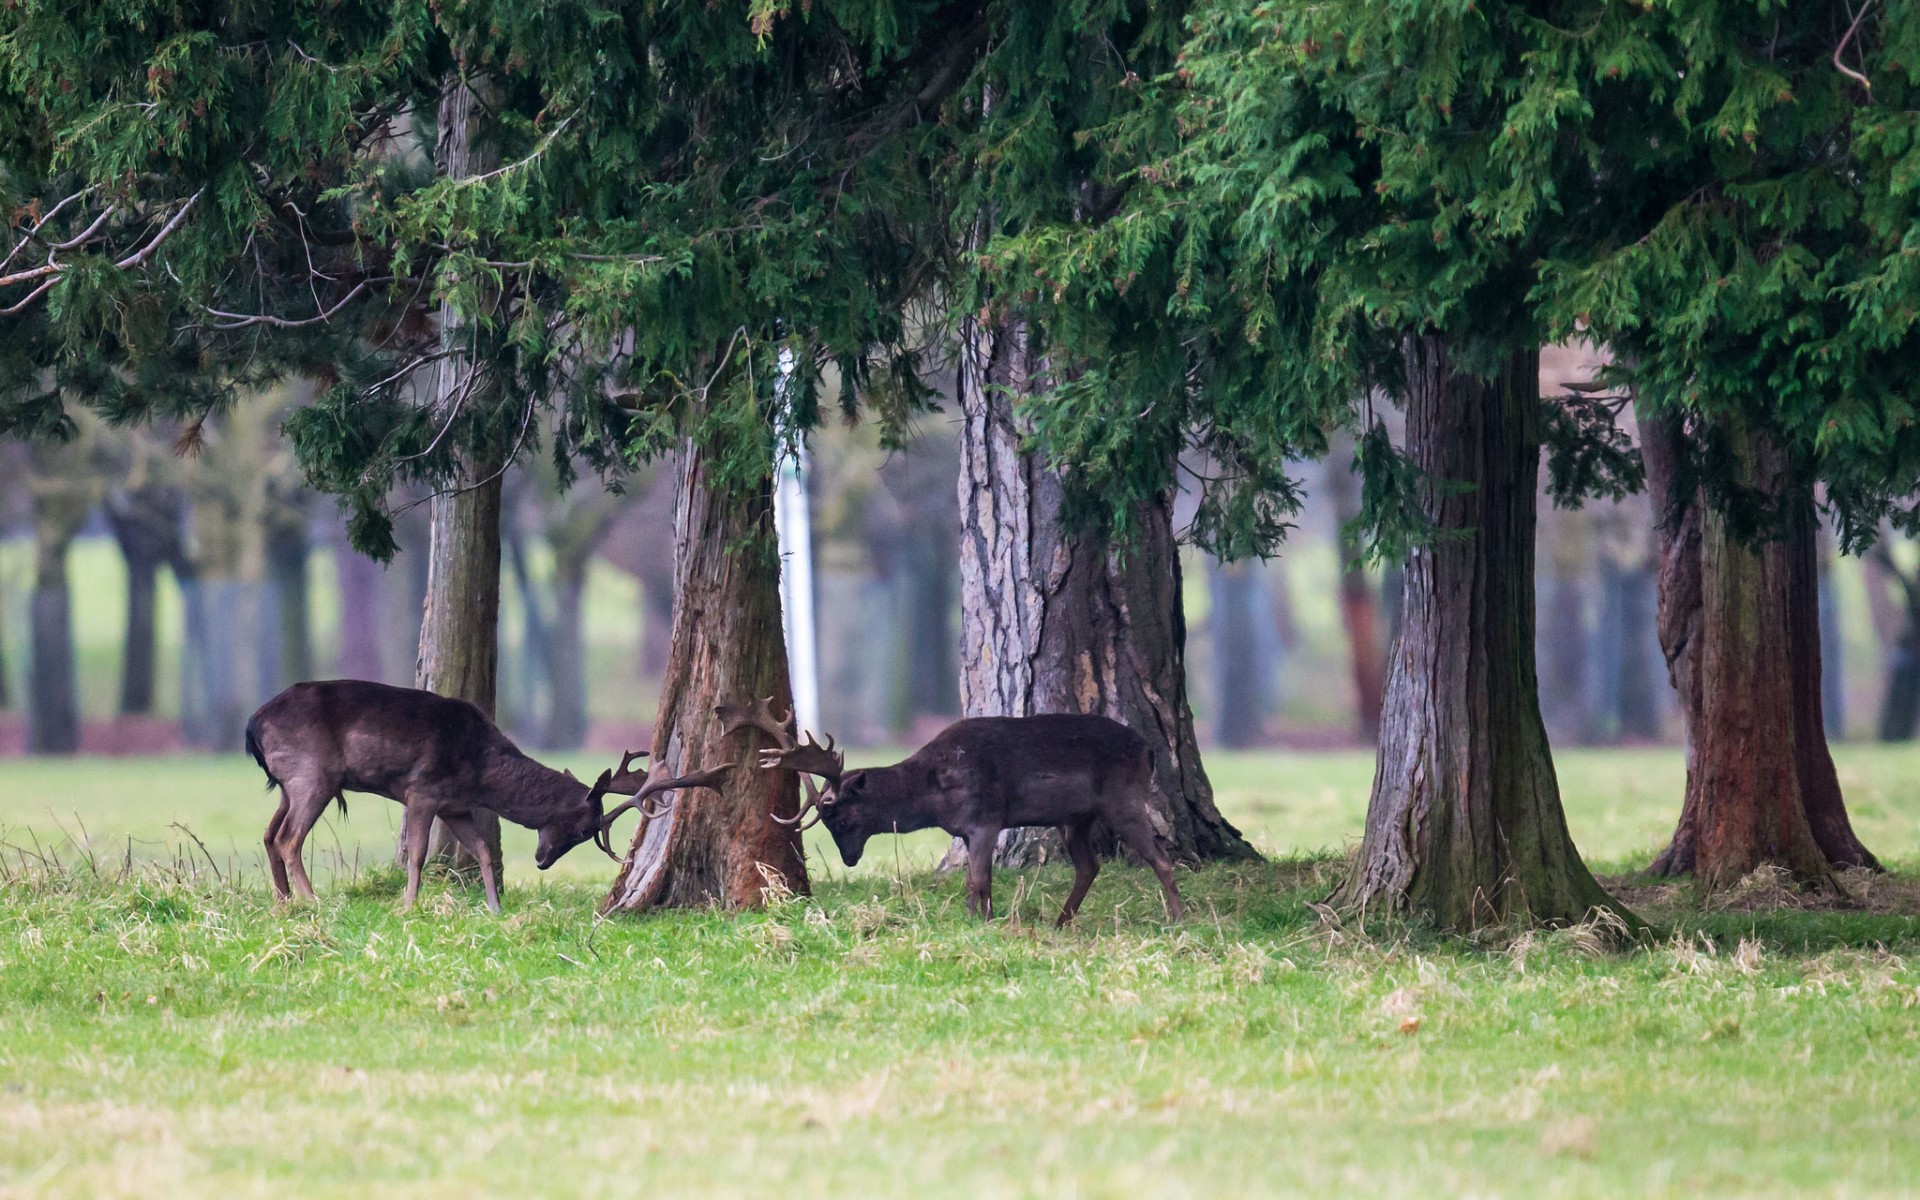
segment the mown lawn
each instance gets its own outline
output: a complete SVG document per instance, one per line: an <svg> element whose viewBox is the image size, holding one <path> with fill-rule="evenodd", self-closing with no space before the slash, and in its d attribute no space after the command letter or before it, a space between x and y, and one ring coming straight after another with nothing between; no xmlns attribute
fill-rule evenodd
<svg viewBox="0 0 1920 1200"><path fill-rule="evenodd" d="M1864 838L1904 868L1893 880L1853 880L1861 909L1801 912L1764 889L1703 909L1682 889L1635 888L1634 899L1661 930L1652 944L1612 952L1594 930L1444 940L1410 929L1347 930L1315 909L1338 870L1339 846L1357 833L1370 764L1362 755L1221 755L1210 761L1228 809L1276 861L1182 875L1194 918L1168 930L1146 873L1110 867L1070 933L1046 927L1068 881L1063 870L1000 875L999 904L1017 916L986 928L966 918L957 881L927 872L938 838L871 853L859 872L820 871L815 896L752 914L675 914L597 922L593 910L612 868L583 849L542 879L515 843L506 918L490 919L472 894L435 884L412 916L395 913L391 803L367 797L317 838L322 903L283 911L269 905L253 847L270 806L250 762L0 763L0 839L13 844L0 871L0 1196L531 1195L983 1196L1911 1194L1920 1169L1920 880L1920 754L1849 747L1842 762ZM1644 860L1678 805L1677 754L1569 754L1561 760L1575 839L1614 871ZM32 852L85 823L91 857L69 845L44 864Z"/></svg>

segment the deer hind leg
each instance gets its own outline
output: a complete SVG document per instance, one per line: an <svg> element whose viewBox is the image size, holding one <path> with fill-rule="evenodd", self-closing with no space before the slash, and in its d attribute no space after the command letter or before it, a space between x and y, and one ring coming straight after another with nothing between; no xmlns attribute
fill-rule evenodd
<svg viewBox="0 0 1920 1200"><path fill-rule="evenodd" d="M289 814L290 805L286 789L282 787L279 804L266 829L263 840L276 900L284 902L291 898L287 869L284 861L280 856L277 842L279 834Z"/></svg>
<svg viewBox="0 0 1920 1200"><path fill-rule="evenodd" d="M970 913L984 920L992 920L992 900L991 879L993 858L999 833L998 829L973 830L968 836L968 863L967 886L968 908Z"/></svg>
<svg viewBox="0 0 1920 1200"><path fill-rule="evenodd" d="M402 827L402 842L406 853L407 882L402 904L402 911L411 910L416 903L421 884L422 873L428 852L432 824L436 814L432 806L417 802L406 803Z"/></svg>
<svg viewBox="0 0 1920 1200"><path fill-rule="evenodd" d="M1117 817L1110 815L1109 819L1119 840L1150 866L1162 885L1171 922L1180 922L1184 916L1184 909L1175 881L1172 863L1154 832L1146 816L1145 800L1143 796L1139 802Z"/></svg>
<svg viewBox="0 0 1920 1200"><path fill-rule="evenodd" d="M485 839L470 816L443 816L442 820L461 844L472 854L480 870L489 910L497 915L502 911L498 891L498 872Z"/></svg>
<svg viewBox="0 0 1920 1200"><path fill-rule="evenodd" d="M279 863L291 885L292 892L306 900L314 900L315 894L303 863L303 849L306 838L339 790L332 780L295 776L284 781L283 792L287 805L286 815L280 819L273 833Z"/></svg>
<svg viewBox="0 0 1920 1200"><path fill-rule="evenodd" d="M1075 881L1056 923L1056 927L1064 927L1073 920L1098 871L1098 861L1093 849L1091 835L1092 821L1088 820L1061 827L1066 852L1075 870Z"/></svg>

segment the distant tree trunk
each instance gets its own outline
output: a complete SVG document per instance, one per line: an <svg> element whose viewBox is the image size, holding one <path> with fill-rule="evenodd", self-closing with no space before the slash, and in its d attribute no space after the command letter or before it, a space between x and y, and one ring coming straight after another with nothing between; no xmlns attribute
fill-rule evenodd
<svg viewBox="0 0 1920 1200"><path fill-rule="evenodd" d="M383 603L386 582L380 565L343 542L336 547L334 560L339 598L338 657L334 670L336 677L379 681L385 680L381 631L386 628L386 614L393 606ZM416 611L410 607L401 611L411 614Z"/></svg>
<svg viewBox="0 0 1920 1200"><path fill-rule="evenodd" d="M1514 354L1493 380L1482 380L1457 371L1446 339L1431 335L1407 340L1407 453L1422 473L1421 508L1441 537L1413 553L1406 567L1405 622L1391 659L1376 775L1361 851L1336 898L1347 908L1418 914L1455 930L1513 918L1554 924L1581 920L1597 908L1618 908L1592 877L1569 837L1539 704L1534 666L1534 540L1539 448L1538 354Z"/></svg>
<svg viewBox="0 0 1920 1200"><path fill-rule="evenodd" d="M1221 746L1241 750L1261 744L1264 732L1264 692L1256 627L1256 612L1260 599L1259 580L1247 562L1224 564L1214 562L1210 577L1212 595L1208 624L1212 635L1214 672L1217 684L1215 730Z"/></svg>
<svg viewBox="0 0 1920 1200"><path fill-rule="evenodd" d="M458 489L435 494L430 506L431 529L425 600L415 674L416 687L472 702L491 717L495 709L498 671L501 481L504 450L470 455ZM480 130L488 112L498 109L498 84L489 77L448 75L439 105L436 165L444 178L478 175L498 165L498 146ZM470 405L498 400L497 382L484 377L475 385L469 376L489 369L462 351L462 320L450 304L442 304L439 315L440 343L451 353L438 364L435 383L435 409L448 410L465 393ZM461 869L473 866L471 856L441 821L434 821L429 855ZM472 816L504 883L499 820L491 811L474 807Z"/></svg>
<svg viewBox="0 0 1920 1200"><path fill-rule="evenodd" d="M588 725L583 614L589 559L583 556L555 554L555 603L549 651L551 706L545 744L555 748L576 748L585 743Z"/></svg>
<svg viewBox="0 0 1920 1200"><path fill-rule="evenodd" d="M957 653L958 643L952 620L956 587L956 566L952 546L930 537L911 540L902 550L903 584L907 597L906 658L911 668L907 677L907 708L910 716L956 714L959 694Z"/></svg>
<svg viewBox="0 0 1920 1200"><path fill-rule="evenodd" d="M1369 745L1378 739L1384 687L1385 658L1382 643L1382 618L1378 595L1359 561L1360 548L1347 531L1359 514L1359 486L1352 467L1353 445L1351 437L1343 432L1334 438L1326 460L1325 484L1336 520L1336 547L1340 562L1339 603L1342 624L1347 639L1358 734Z"/></svg>
<svg viewBox="0 0 1920 1200"><path fill-rule="evenodd" d="M778 710L791 711L792 702L780 608L779 563L770 478L746 498L727 495L710 480L704 453L690 445L682 452L675 544L676 603L670 655L653 730L652 759L677 773L730 761L737 766L720 791L683 790L668 813L641 823L602 910L631 912L659 907L754 906L761 903L772 878L798 893L809 889L799 833L769 817L797 812L798 784L792 772L758 770L755 755L764 735L751 731L725 735L713 711L724 700L771 696Z"/></svg>
<svg viewBox="0 0 1920 1200"><path fill-rule="evenodd" d="M1783 535L1756 547L1736 539L1722 514L1689 500L1696 514L1662 529L1662 640L1688 715L1691 739L1687 790L1673 839L1651 868L1657 874L1693 874L1710 891L1729 887L1761 865L1781 866L1805 886L1833 889L1832 865L1878 866L1851 830L1825 736L1820 693L1816 519L1810 490L1792 479L1786 453L1761 433L1733 431L1742 483L1778 500L1786 507ZM1672 515L1674 469L1685 434L1672 422L1641 421L1656 502ZM1695 562L1686 562L1690 524L1697 524ZM1692 587L1697 585L1694 614L1684 611Z"/></svg>
<svg viewBox="0 0 1920 1200"><path fill-rule="evenodd" d="M1538 602L1545 611L1538 640L1541 709L1547 726L1556 740L1570 745L1585 741L1594 719L1590 709L1592 674L1586 618L1586 595L1595 548L1590 516L1583 511L1560 511L1550 514L1546 569L1536 583Z"/></svg>
<svg viewBox="0 0 1920 1200"><path fill-rule="evenodd" d="M1894 564L1883 540L1867 561L1869 585L1884 587L1890 582L1898 585L1902 600L1897 634L1891 640L1892 654L1878 720L1878 738L1883 742L1911 741L1920 727L1920 573L1909 575Z"/></svg>
<svg viewBox="0 0 1920 1200"><path fill-rule="evenodd" d="M267 567L277 605L276 619L267 633L277 645L278 685L283 686L313 677L308 560L309 546L304 522L284 518L275 522L269 532L266 545Z"/></svg>
<svg viewBox="0 0 1920 1200"><path fill-rule="evenodd" d="M124 638L119 712L128 715L152 713L156 687L156 605L158 572L163 565L171 565L178 573L185 573L182 519L183 499L176 488L156 486L110 491L103 505L109 525L125 561L128 579L127 620Z"/></svg>
<svg viewBox="0 0 1920 1200"><path fill-rule="evenodd" d="M71 754L79 749L80 724L68 574L69 550L91 507L91 495L85 483L84 464L77 463L63 447L48 445L34 447L33 461L36 469L30 483L33 496L34 584L29 604L28 750L34 754Z"/></svg>
<svg viewBox="0 0 1920 1200"><path fill-rule="evenodd" d="M959 388L964 425L959 490L963 526L960 559L962 622L961 700L964 714L1014 716L1059 712L1102 713L1144 736L1154 757L1155 808L1174 858L1187 863L1258 856L1216 807L1197 747L1185 678L1185 627L1170 495L1146 502L1137 515L1140 538L1122 551L1098 537L1069 535L1064 522L1063 483L1038 455L1022 452L1025 433L1014 416L1014 397L1028 390L1039 366L1022 324L968 325ZM1002 837L999 859L1017 864L1038 856L1055 831L1008 830ZM961 861L957 845L945 865Z"/></svg>
<svg viewBox="0 0 1920 1200"><path fill-rule="evenodd" d="M1619 734L1623 739L1652 740L1659 738L1662 730L1662 705L1651 654L1657 645L1658 609L1656 579L1652 570L1639 566L1626 573L1621 581L1624 612Z"/></svg>
<svg viewBox="0 0 1920 1200"><path fill-rule="evenodd" d="M545 709L542 700L550 695L553 672L552 631L543 611L544 599L532 573L525 545L525 534L518 521L508 520L503 526L503 542L510 571L519 595L522 621L521 653L522 669L510 676L517 684L511 697L501 704L521 732L534 744L547 745L548 731L541 715Z"/></svg>
<svg viewBox="0 0 1920 1200"><path fill-rule="evenodd" d="M1815 524L1817 565L1818 627L1822 669L1819 676L1825 737L1844 741L1846 734L1844 644L1833 581L1835 551L1831 539L1816 520Z"/></svg>

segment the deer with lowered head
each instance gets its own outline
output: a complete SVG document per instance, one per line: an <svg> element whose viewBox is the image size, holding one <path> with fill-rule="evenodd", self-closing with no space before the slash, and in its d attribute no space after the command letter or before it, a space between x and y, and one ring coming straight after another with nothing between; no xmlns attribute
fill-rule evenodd
<svg viewBox="0 0 1920 1200"><path fill-rule="evenodd" d="M1184 914L1170 859L1155 834L1148 807L1152 760L1143 738L1116 721L1097 715L1058 714L1016 718L972 718L955 722L905 761L887 767L847 770L831 736L823 747L811 735L802 744L791 716L776 716L769 700L718 705L716 711L729 732L750 727L771 735L775 745L761 750L760 768L798 771L806 793L798 814L777 821L825 825L847 866L856 866L871 836L938 827L968 844L968 911L989 920L992 915L991 870L998 834L1007 827L1058 826L1076 877L1056 924L1063 926L1072 920L1099 870L1091 839L1095 822L1103 820L1125 846L1153 869L1163 888L1170 917L1178 922Z"/></svg>
<svg viewBox="0 0 1920 1200"><path fill-rule="evenodd" d="M345 808L344 791L369 792L403 804L402 841L408 875L403 908L411 909L417 898L433 820L440 819L478 861L490 910L500 912L497 865L472 820L471 809L482 808L539 832L535 864L544 872L575 846L591 839L617 862L608 837L614 821L632 807L652 817L668 809L675 789L715 786L732 764L671 778L661 768L640 772L633 765L645 752L627 752L618 768L604 771L592 785L529 758L472 703L422 691L352 679L295 684L265 703L246 724L245 746L282 797L263 838L277 898L315 896L302 862L303 843L331 800ZM610 793L632 797L607 812L604 799Z"/></svg>

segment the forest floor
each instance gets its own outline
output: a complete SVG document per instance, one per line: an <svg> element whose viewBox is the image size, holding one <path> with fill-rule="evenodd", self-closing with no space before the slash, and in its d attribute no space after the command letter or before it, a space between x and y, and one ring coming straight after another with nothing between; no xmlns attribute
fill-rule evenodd
<svg viewBox="0 0 1920 1200"><path fill-rule="evenodd" d="M1616 948L1599 928L1447 939L1401 927L1346 928L1319 907L1359 826L1371 764L1365 755L1213 755L1225 808L1274 859L1181 875L1192 916L1170 929L1144 871L1109 867L1072 931L1049 928L1069 875L1057 867L996 877L1003 920L986 927L966 917L957 880L928 871L938 838L873 849L859 872L817 870L814 894L749 914L681 913L601 922L593 915L611 866L585 849L542 878L513 843L506 917L490 918L471 891L434 883L413 915L395 912L399 878L387 864L396 805L366 797L314 838L318 905L275 909L254 846L270 807L253 764L235 760L0 762L0 1000L0 1196L902 1195L1006 1196L1912 1194L1920 1157L1920 750L1846 747L1839 756L1863 838L1900 868L1889 878L1851 877L1852 905L1812 907L1764 878L1715 903L1625 872L1646 859L1678 807L1679 755L1669 750L1562 755L1572 833L1659 932L1640 946Z"/></svg>

